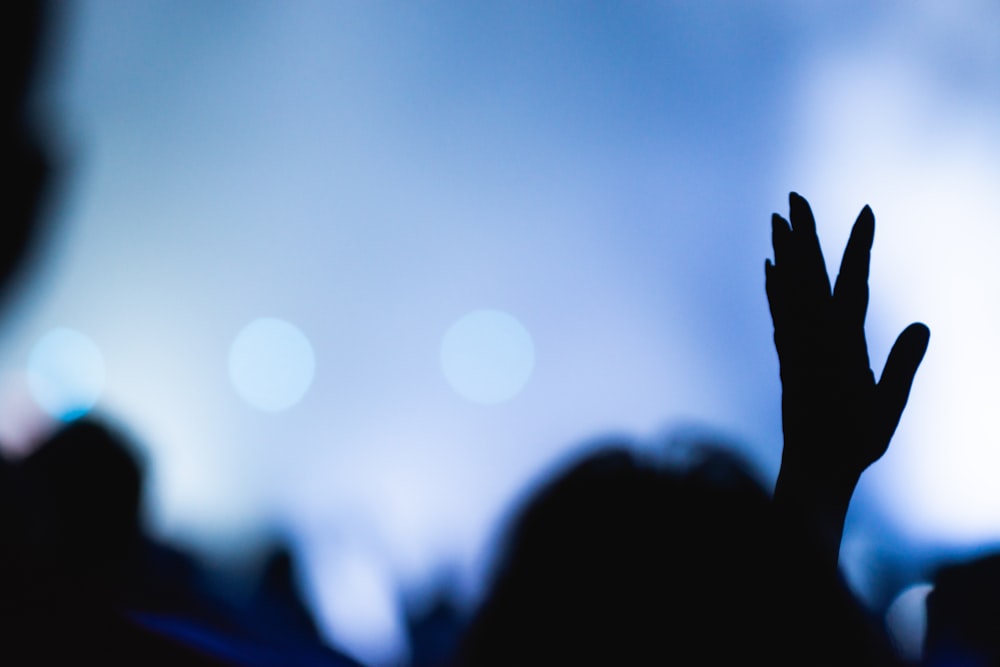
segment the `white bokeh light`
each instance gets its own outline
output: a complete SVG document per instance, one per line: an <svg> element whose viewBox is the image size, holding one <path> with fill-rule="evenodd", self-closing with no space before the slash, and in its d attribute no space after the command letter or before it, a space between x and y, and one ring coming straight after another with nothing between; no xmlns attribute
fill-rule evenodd
<svg viewBox="0 0 1000 667"><path fill-rule="evenodd" d="M306 600L318 614L318 629L329 643L340 648L366 664L378 666L407 664L409 658L404 620L401 616L391 575L377 556L359 544L347 540L314 544L304 556L304 575Z"/></svg>
<svg viewBox="0 0 1000 667"><path fill-rule="evenodd" d="M56 328L44 335L33 347L28 360L27 376L30 393L39 406L51 417L65 421L71 421L82 416L92 409L102 393L105 382L105 370L103 358L96 344L84 334L65 328Z"/></svg>
<svg viewBox="0 0 1000 667"><path fill-rule="evenodd" d="M927 625L926 599L934 587L929 583L919 583L908 587L898 594L887 610L885 617L885 624L892 640L902 657L909 661L917 662L922 658L923 646Z"/></svg>
<svg viewBox="0 0 1000 667"><path fill-rule="evenodd" d="M268 412L276 412L288 409L300 401L311 385L315 369L315 356L310 342L298 328L286 321L274 318L260 318L250 323L243 328L232 343L229 354L229 372L232 383L238 395L255 408Z"/></svg>
<svg viewBox="0 0 1000 667"><path fill-rule="evenodd" d="M44 332L48 321L74 322L99 339L110 373L100 403L149 443L155 526L162 535L230 550L285 494L303 498L294 515L322 518L302 529L311 538L329 533L328 514L344 506L379 525L379 547L411 586L435 560L481 552L502 507L557 454L606 429L645 434L687 417L716 424L776 467L780 456L780 393L759 264L768 248L766 214L793 188L813 202L833 268L860 205L871 202L878 219L869 334L877 371L894 334L917 318L932 328L930 348L891 451L862 478L900 527L935 538L1000 536L1000 452L991 422L1000 398L1000 354L992 341L1000 323L991 249L1000 239L995 102L966 117L958 94L975 84L962 63L988 75L995 100L997 63L969 57L970 48L999 53L995 2L917 3L844 13L830 3L781 3L720 15L710 3L645 5L605 12L433 11L335 3L249 3L238 12L215 3L80 3L67 12L50 68L57 134L83 140L53 212L66 218L38 258L37 302L7 313L9 332ZM338 332L336 382L308 384L282 414L279 386L264 369L280 352L246 353L243 386L223 359L236 332L274 302L319 345ZM524 382L506 382L518 364L483 370L475 353L447 360L442 335L470 306L468 298L509 309L530 328L527 349L538 347L538 376L528 362ZM343 563L324 589L340 598L313 608L329 628L340 618L385 629L384 584L371 585L379 613L361 610L370 577ZM440 39L441 20L466 35L487 18L498 27L476 40ZM950 88L923 85L944 64ZM759 191L773 177L775 196ZM878 543L858 551L873 559ZM342 592L343 578L361 591Z"/></svg>
<svg viewBox="0 0 1000 667"><path fill-rule="evenodd" d="M834 271L854 217L864 203L871 203L877 220L871 272L871 305L867 327L874 371L879 372L894 338L909 322L924 321L932 331L928 352L916 376L910 400L888 453L868 474L868 482L889 519L912 538L968 545L1000 537L1000 493L994 479L1000 464L996 443L994 409L1000 402L996 379L1000 365L995 333L1000 326L1000 302L995 297L1000 281L993 251L1000 239L997 225L1000 137L992 111L994 102L986 90L953 88L953 81L925 63L920 44L934 43L955 26L930 13L922 19L912 38L898 25L862 56L853 51L817 62L801 94L800 123L784 179L812 201L830 269ZM996 40L971 32L962 47L974 61L1000 56ZM976 55L981 47L996 55Z"/></svg>
<svg viewBox="0 0 1000 667"><path fill-rule="evenodd" d="M535 349L531 335L519 321L505 312L494 310L477 310L464 315L447 330L441 345L441 363L446 379L455 391L472 402L488 405L503 403L515 397L526 385L534 369Z"/></svg>

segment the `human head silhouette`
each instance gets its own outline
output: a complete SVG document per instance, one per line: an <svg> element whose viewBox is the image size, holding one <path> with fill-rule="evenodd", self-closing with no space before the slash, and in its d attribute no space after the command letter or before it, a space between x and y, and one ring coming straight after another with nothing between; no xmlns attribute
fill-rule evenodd
<svg viewBox="0 0 1000 667"><path fill-rule="evenodd" d="M810 548L776 519L768 495L738 459L718 449L707 449L688 466L660 465L622 447L610 446L575 463L536 493L514 522L489 595L473 621L460 652L460 665L649 664L681 659L706 664L732 664L758 658L768 664L883 664L892 660L887 644L871 629L843 584L812 558Z"/></svg>

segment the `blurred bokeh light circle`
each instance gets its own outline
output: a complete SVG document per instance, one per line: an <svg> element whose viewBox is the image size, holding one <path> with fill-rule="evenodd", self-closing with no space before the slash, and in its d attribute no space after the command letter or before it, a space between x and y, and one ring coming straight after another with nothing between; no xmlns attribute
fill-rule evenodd
<svg viewBox="0 0 1000 667"><path fill-rule="evenodd" d="M28 360L27 377L30 393L39 406L51 417L64 421L71 421L82 416L92 409L102 393L105 382L105 368L103 358L96 344L82 333L66 328L56 328L45 334L32 348Z"/></svg>
<svg viewBox="0 0 1000 667"><path fill-rule="evenodd" d="M278 412L289 408L299 402L311 385L315 369L315 357L312 346L307 338L298 328L286 321L274 318L259 318L246 325L235 338L229 351L229 374L237 394L253 407L266 412Z"/></svg>
<svg viewBox="0 0 1000 667"><path fill-rule="evenodd" d="M922 659L923 647L927 629L926 599L933 590L933 586L928 583L917 583L906 588L898 594L886 611L885 620L886 627L893 642L902 657L915 663Z"/></svg>
<svg viewBox="0 0 1000 667"><path fill-rule="evenodd" d="M453 323L444 336L441 346L441 365L447 381L456 392L466 399L479 404L492 405L509 401L523 389L532 375L535 361L535 347L530 333L518 320L509 314L498 310L477 310L468 313Z"/></svg>

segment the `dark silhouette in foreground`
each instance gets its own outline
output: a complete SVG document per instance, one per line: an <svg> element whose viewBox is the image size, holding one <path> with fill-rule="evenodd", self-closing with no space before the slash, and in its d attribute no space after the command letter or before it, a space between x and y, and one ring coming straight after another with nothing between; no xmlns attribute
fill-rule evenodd
<svg viewBox="0 0 1000 667"><path fill-rule="evenodd" d="M455 662L467 666L700 663L704 664L885 665L895 661L885 636L848 591L836 568L844 517L859 476L886 451L928 342L928 330L913 324L897 339L878 384L870 368L864 334L868 269L875 220L867 206L857 220L832 290L807 202L792 194L790 224L778 215L773 220L774 263L767 265L767 288L781 370L784 441L782 464L773 500L735 457L712 450L686 468L647 461L623 447L610 447L570 467L536 495L514 524L489 595L464 637ZM0 650L5 664L197 665L345 665L353 662L322 646L312 620L294 591L291 556L279 550L268 568L258 596L238 610L210 594L189 558L151 542L139 528L142 471L114 433L93 423L81 422L66 427L23 462L0 461ZM5 73L4 155L15 186L0 240L0 282L8 285L33 237L49 168L25 103L44 6L34 2L22 20L4 22L16 54ZM933 646L975 645L977 634L938 623ZM945 577L931 609L949 609L947 590L965 590Z"/></svg>
<svg viewBox="0 0 1000 667"><path fill-rule="evenodd" d="M462 666L521 664L651 664L679 660L708 664L893 664L896 660L880 624L872 622L842 581L836 566L846 510L861 473L885 452L898 423L930 334L923 324L913 324L898 337L878 384L870 367L864 332L874 217L866 206L854 226L835 286L831 288L808 202L792 193L790 224L776 214L772 221L775 261L766 263L766 284L782 378L783 458L773 500L732 457L715 453L685 470L655 465L619 448L611 448L572 467L531 500L513 529L489 596L478 613L459 653Z"/></svg>
<svg viewBox="0 0 1000 667"><path fill-rule="evenodd" d="M5 665L232 665L263 666L356 664L324 646L292 583L290 556L278 554L266 574L259 596L239 610L212 596L192 559L153 542L140 530L141 469L118 436L92 422L76 422L59 431L26 459L14 462L0 456L0 661ZM0 288L9 293L17 273L31 253L54 168L30 96L49 4L27 1L8 13L2 27L7 54L2 68L3 110L1 143L7 181L4 219L0 231Z"/></svg>
<svg viewBox="0 0 1000 667"><path fill-rule="evenodd" d="M457 660L462 666L584 664L666 664L676 661L701 664L893 664L889 643L835 574L830 572L806 538L775 513L767 493L734 457L714 450L686 470L649 463L624 448L610 447L572 466L533 498L515 523L488 598L473 621Z"/></svg>
<svg viewBox="0 0 1000 667"><path fill-rule="evenodd" d="M238 609L213 596L192 558L150 541L139 525L142 471L124 443L114 433L90 421L79 421L63 427L22 461L9 461L0 454L0 660L11 665L59 665L86 662L107 665L229 665L264 666L357 664L324 646L292 582L290 555L277 553L253 602ZM29 155L22 189L13 189L15 204L3 232L21 244L16 255L0 255L0 278L10 278L30 234L46 182L36 160L39 149L4 154L18 165ZM29 132L13 143L18 149L35 144Z"/></svg>
<svg viewBox="0 0 1000 667"><path fill-rule="evenodd" d="M453 586L441 585L416 608L411 605L406 614L407 620L407 634L409 642L409 667L446 667L452 663L457 645L464 632L467 618L454 599Z"/></svg>
<svg viewBox="0 0 1000 667"><path fill-rule="evenodd" d="M966 562L947 565L940 568L933 578L933 588L927 598L927 620L923 664L933 667L949 667L955 665L966 667L976 667L1000 664L1000 553L995 552Z"/></svg>
<svg viewBox="0 0 1000 667"><path fill-rule="evenodd" d="M5 656L16 656L20 664L66 664L83 660L115 665L237 665L267 667L290 665L333 667L357 664L323 645L312 618L297 593L290 553L280 548L273 553L253 598L237 607L215 593L193 559L150 540L140 529L139 512L143 473L122 441L108 429L87 420L64 427L23 461L2 464L2 566L0 570L0 615L4 620Z"/></svg>
<svg viewBox="0 0 1000 667"><path fill-rule="evenodd" d="M782 388L783 445L781 466L774 494L776 505L810 529L824 550L829 567L836 567L847 508L862 472L885 453L907 401L914 376L928 345L929 331L924 324L912 324L901 333L892 348L877 384L870 366L864 328L869 296L868 279L875 220L871 209L866 205L854 223L832 291L809 203L794 192L789 196L791 224L775 213L772 218L772 237L775 259L765 264L766 289L774 326L774 340L779 359Z"/></svg>
<svg viewBox="0 0 1000 667"><path fill-rule="evenodd" d="M52 178L51 149L43 143L42 130L36 122L31 96L41 45L41 37L49 12L47 3L30 1L18 4L17 11L11 10L2 23L2 31L5 54L0 69L3 94L3 115L0 141L5 181L4 217L0 229L0 299L6 299L18 273L30 255L41 227L39 214L44 202L44 196Z"/></svg>
<svg viewBox="0 0 1000 667"><path fill-rule="evenodd" d="M0 535L3 561L0 571L0 616L3 620L4 656L14 664L67 664L82 660L95 660L103 664L174 664L211 665L220 663L130 622L119 607L141 543L138 525L139 470L132 459L100 427L87 423L77 423L62 431L24 461L3 464Z"/></svg>

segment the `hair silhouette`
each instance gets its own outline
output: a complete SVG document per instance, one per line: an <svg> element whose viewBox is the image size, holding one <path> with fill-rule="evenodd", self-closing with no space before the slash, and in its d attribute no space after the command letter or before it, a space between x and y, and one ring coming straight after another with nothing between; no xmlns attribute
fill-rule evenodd
<svg viewBox="0 0 1000 667"><path fill-rule="evenodd" d="M734 457L715 451L685 470L651 464L620 447L612 447L583 459L540 491L516 520L490 593L474 620L459 654L460 666L571 664L659 664L672 659L714 665L759 660L767 664L891 664L894 659L887 642L861 610L839 578L830 574L806 538L773 512L770 498Z"/></svg>
<svg viewBox="0 0 1000 667"><path fill-rule="evenodd" d="M924 646L924 664L934 667L941 667L953 665L974 666L1000 664L1000 554L992 553L964 563L946 565L938 570L933 579L933 588L926 600L927 622Z"/></svg>

